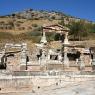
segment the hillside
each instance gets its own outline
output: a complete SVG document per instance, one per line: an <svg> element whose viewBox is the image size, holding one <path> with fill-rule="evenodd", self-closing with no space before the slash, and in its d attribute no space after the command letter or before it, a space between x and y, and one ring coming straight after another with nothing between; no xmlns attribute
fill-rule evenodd
<svg viewBox="0 0 95 95"><path fill-rule="evenodd" d="M39 11L30 9L29 10L21 11L23 12L14 13L9 15L3 16L0 17L0 32L9 32L15 34L26 32L33 31L35 28L43 26L43 24L48 24L46 25L51 24L57 24L61 22L61 20L64 20L64 23L67 24L71 22L72 21L80 21L81 19L70 16L60 12L50 11L52 12L46 11L41 11L43 10ZM85 20L83 21L90 23L89 21Z"/></svg>
<svg viewBox="0 0 95 95"><path fill-rule="evenodd" d="M0 16L0 41L1 45L8 42L8 43L10 42L14 43L13 42L19 43L17 42L26 42L28 43L29 41L29 44L33 42L39 42L42 34L42 27L44 24L47 25L55 24L59 24L63 25L68 26L71 24L72 26L71 22L78 22L83 21L83 24L87 26L87 28L89 24L92 27L92 25L93 23L89 21L82 19L70 16L60 12L50 11L45 11L41 10L41 11L30 9L20 12L18 12L4 16ZM47 33L47 37L48 41L54 41L54 37L55 33L50 33L52 34ZM94 40L95 32L94 34L88 33L89 35L88 39L92 38L91 39L93 38ZM94 29L95 31L95 27L93 27L93 31ZM92 28L91 29L89 29L87 30L92 30ZM70 39L72 36L71 34ZM75 26L74 26L72 27L77 27Z"/></svg>

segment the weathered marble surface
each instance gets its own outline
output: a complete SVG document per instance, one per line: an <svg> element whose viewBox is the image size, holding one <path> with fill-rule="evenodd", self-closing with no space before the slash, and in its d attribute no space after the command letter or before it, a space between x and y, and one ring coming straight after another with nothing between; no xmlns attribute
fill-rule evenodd
<svg viewBox="0 0 95 95"><path fill-rule="evenodd" d="M18 93L11 93L1 94L0 92L0 95L95 95L95 84L94 86L95 82L95 81L87 81L83 82L76 82L74 83L70 82L72 83L69 82L65 83L65 82L61 84L55 85L49 86L51 87L40 88L36 91L33 92L35 93L31 92L24 92L20 93L22 92Z"/></svg>

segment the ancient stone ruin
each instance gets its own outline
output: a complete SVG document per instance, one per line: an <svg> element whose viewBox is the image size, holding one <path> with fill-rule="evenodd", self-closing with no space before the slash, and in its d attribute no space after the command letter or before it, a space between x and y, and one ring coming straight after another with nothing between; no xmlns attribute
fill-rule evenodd
<svg viewBox="0 0 95 95"><path fill-rule="evenodd" d="M29 51L26 43L18 44L6 43L4 48L0 53L0 69L3 69L8 70L13 72L14 71L31 71L39 72L54 71L52 70L59 71L94 71L95 67L95 53L94 49L89 47L87 48L83 46L79 45L73 44L73 42L69 41L68 38L68 34L70 30L66 27L64 27L60 25L50 25L48 26L44 25L43 28L43 34L41 38L40 43L36 43L35 46L36 47L32 54L30 54L28 53L32 51ZM46 37L46 33L49 32L53 32L51 31L55 31L55 32L60 34L60 38L60 40L53 43L48 42ZM65 38L61 39L63 37Z"/></svg>

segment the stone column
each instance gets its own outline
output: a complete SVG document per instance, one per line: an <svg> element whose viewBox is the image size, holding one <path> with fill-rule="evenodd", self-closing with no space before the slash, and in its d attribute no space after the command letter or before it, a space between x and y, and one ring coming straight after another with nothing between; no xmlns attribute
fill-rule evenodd
<svg viewBox="0 0 95 95"><path fill-rule="evenodd" d="M61 62L62 62L62 55L60 53L58 56L58 61Z"/></svg>
<svg viewBox="0 0 95 95"><path fill-rule="evenodd" d="M43 49L41 59L41 65L45 65L46 64L46 60L45 51Z"/></svg>
<svg viewBox="0 0 95 95"><path fill-rule="evenodd" d="M27 55L26 51L27 49L27 45L22 44L24 45L22 45L21 53L20 66L21 71L22 70L26 70L27 68Z"/></svg>
<svg viewBox="0 0 95 95"><path fill-rule="evenodd" d="M80 69L80 70L84 70L85 68L84 57L83 53L81 53L80 58L78 62Z"/></svg>
<svg viewBox="0 0 95 95"><path fill-rule="evenodd" d="M64 44L63 42L64 48L64 66L68 68L69 68L69 60L67 55L68 51L68 44L69 46L68 37L68 32L66 32L65 35Z"/></svg>
<svg viewBox="0 0 95 95"><path fill-rule="evenodd" d="M64 66L67 68L69 68L69 60L67 54L68 50L67 52L68 48L69 47L64 46Z"/></svg>
<svg viewBox="0 0 95 95"><path fill-rule="evenodd" d="M92 67L92 68L95 72L95 53L93 53L92 62L91 61Z"/></svg>
<svg viewBox="0 0 95 95"><path fill-rule="evenodd" d="M41 65L41 59L40 56L38 60L40 65Z"/></svg>
<svg viewBox="0 0 95 95"><path fill-rule="evenodd" d="M47 59L50 60L50 53L48 53Z"/></svg>
<svg viewBox="0 0 95 95"><path fill-rule="evenodd" d="M46 36L44 31L43 34L43 35L40 42L44 44L48 43L47 42Z"/></svg>

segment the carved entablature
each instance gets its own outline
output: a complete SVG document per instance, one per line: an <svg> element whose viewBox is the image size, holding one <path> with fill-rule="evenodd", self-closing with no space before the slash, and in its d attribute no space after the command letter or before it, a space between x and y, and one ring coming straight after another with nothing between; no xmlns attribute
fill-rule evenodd
<svg viewBox="0 0 95 95"><path fill-rule="evenodd" d="M53 31L57 33L61 33L65 34L65 33L70 31L70 29L64 26L57 24L53 24L55 25L47 25L49 26L43 25L43 31L48 32L53 32Z"/></svg>

